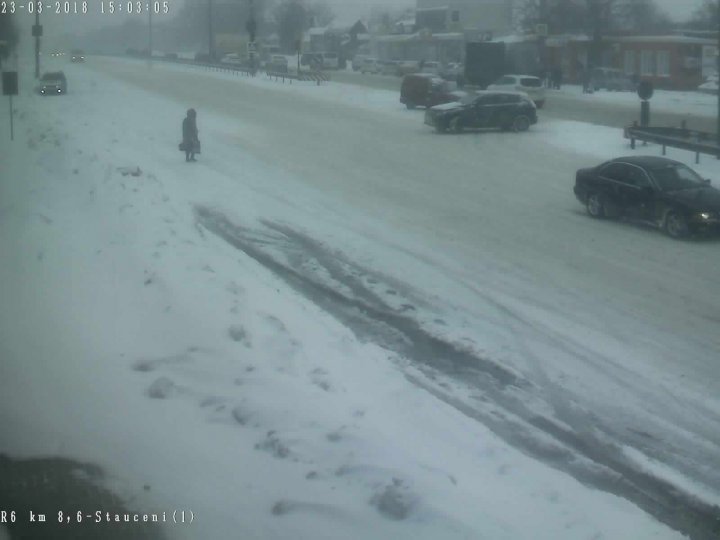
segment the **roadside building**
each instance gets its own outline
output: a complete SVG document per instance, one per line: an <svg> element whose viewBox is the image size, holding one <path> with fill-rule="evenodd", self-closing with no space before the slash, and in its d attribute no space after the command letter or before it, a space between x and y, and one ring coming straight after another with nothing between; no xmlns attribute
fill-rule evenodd
<svg viewBox="0 0 720 540"><path fill-rule="evenodd" d="M307 34L308 38L307 42L307 47L303 46L304 52L327 52L337 54L342 67L346 61L352 59L360 48L367 44L370 38L367 27L364 22L360 20L356 20L351 23L345 24L341 22L334 22L327 26L310 28Z"/></svg>
<svg viewBox="0 0 720 540"><path fill-rule="evenodd" d="M621 35L603 36L600 65L595 67L608 67L622 70L626 75L639 79L651 81L657 88L680 90L694 89L704 81L703 67L708 72L715 50L716 41L712 39L674 34L672 35L638 36ZM559 67L563 72L565 81L580 84L585 70L588 65L588 53L591 39L585 35L563 35L561 36L548 36L544 43L546 63L549 68Z"/></svg>

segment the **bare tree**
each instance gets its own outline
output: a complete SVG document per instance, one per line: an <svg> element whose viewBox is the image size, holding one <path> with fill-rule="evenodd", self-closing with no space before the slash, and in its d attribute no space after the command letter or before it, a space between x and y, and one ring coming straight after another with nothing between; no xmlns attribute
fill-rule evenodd
<svg viewBox="0 0 720 540"><path fill-rule="evenodd" d="M715 0L704 0L703 4L697 9L696 9L687 25L688 27L701 30L716 30L718 25L718 2Z"/></svg>
<svg viewBox="0 0 720 540"><path fill-rule="evenodd" d="M562 34L580 32L585 30L585 24L587 8L584 0L526 0L517 5L515 16L521 30L533 31L537 24L547 24L549 33L554 34Z"/></svg>
<svg viewBox="0 0 720 540"><path fill-rule="evenodd" d="M322 27L327 26L335 19L335 13L329 4L323 0L317 0L308 6L307 10L308 16L308 21L311 26L318 26Z"/></svg>
<svg viewBox="0 0 720 540"><path fill-rule="evenodd" d="M298 40L300 40L309 20L307 12L301 1L297 0L285 0L274 7L274 14L277 25L278 35L281 49L287 53L295 52Z"/></svg>
<svg viewBox="0 0 720 540"><path fill-rule="evenodd" d="M13 51L17 44L18 40L18 33L13 20L9 14L0 14L0 41L4 42L7 44L0 47L0 58L5 58Z"/></svg>
<svg viewBox="0 0 720 540"><path fill-rule="evenodd" d="M616 0L613 11L613 26L620 30L632 31L636 33L649 33L669 31L672 27L672 22L668 15L657 6L656 0Z"/></svg>

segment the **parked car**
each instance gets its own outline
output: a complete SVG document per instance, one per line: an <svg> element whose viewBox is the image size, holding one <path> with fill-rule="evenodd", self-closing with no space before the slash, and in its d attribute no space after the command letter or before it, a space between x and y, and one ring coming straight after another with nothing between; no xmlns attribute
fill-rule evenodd
<svg viewBox="0 0 720 540"><path fill-rule="evenodd" d="M455 62L451 62L442 67L439 74L443 79L456 81L462 76L464 72L464 68L463 64Z"/></svg>
<svg viewBox="0 0 720 540"><path fill-rule="evenodd" d="M431 107L439 104L461 100L466 94L458 91L457 90L457 85L453 83L428 74L411 74L404 77L401 85L400 96L400 102L406 105L407 109L413 109L419 106L424 107Z"/></svg>
<svg viewBox="0 0 720 540"><path fill-rule="evenodd" d="M603 89L610 91L635 91L638 85L633 81L632 77L626 74L621 69L607 68L594 68L591 73L591 85L595 91Z"/></svg>
<svg viewBox="0 0 720 540"><path fill-rule="evenodd" d="M339 69L339 58L336 53L328 52L323 52L319 54L322 59L322 69Z"/></svg>
<svg viewBox="0 0 720 540"><path fill-rule="evenodd" d="M286 56L280 55L272 55L269 60L266 66L266 70L270 72L284 73L288 73L288 60Z"/></svg>
<svg viewBox="0 0 720 540"><path fill-rule="evenodd" d="M83 51L78 49L76 49L71 52L71 62L76 63L80 63L85 62L85 57Z"/></svg>
<svg viewBox="0 0 720 540"><path fill-rule="evenodd" d="M197 52L194 56L194 60L197 62L205 63L209 63L213 61L212 57L211 55L207 53Z"/></svg>
<svg viewBox="0 0 720 540"><path fill-rule="evenodd" d="M379 73L385 75L396 75L399 63L399 61L395 60L378 60Z"/></svg>
<svg viewBox="0 0 720 540"><path fill-rule="evenodd" d="M165 59L172 60L178 60L179 57L177 53L171 52L166 52L165 55Z"/></svg>
<svg viewBox="0 0 720 540"><path fill-rule="evenodd" d="M439 132L444 132L448 129L458 133L467 128L497 128L518 132L525 131L533 124L537 122L536 106L525 94L514 92L482 91L475 94L469 95L460 102L452 102L434 106L426 110L425 117L425 124L432 126Z"/></svg>
<svg viewBox="0 0 720 540"><path fill-rule="evenodd" d="M225 65L232 66L240 66L244 63L242 59L239 54L235 53L227 53L220 59L220 63Z"/></svg>
<svg viewBox="0 0 720 540"><path fill-rule="evenodd" d="M300 62L301 66L309 66L314 69L318 68L322 66L323 60L321 53L302 53L301 55Z"/></svg>
<svg viewBox="0 0 720 540"><path fill-rule="evenodd" d="M39 85L38 86L38 92L42 95L55 95L67 93L67 81L65 75L61 70L57 72L49 72L45 73L41 76Z"/></svg>
<svg viewBox="0 0 720 540"><path fill-rule="evenodd" d="M367 58L370 58L366 55L362 55L358 54L354 56L352 60L351 65L353 71L360 71L362 67L363 64Z"/></svg>
<svg viewBox="0 0 720 540"><path fill-rule="evenodd" d="M397 76L403 76L416 73L420 71L419 65L419 61L413 60L404 60L398 62L396 72Z"/></svg>
<svg viewBox="0 0 720 540"><path fill-rule="evenodd" d="M422 66L420 69L421 72L435 75L439 75L441 70L441 66L440 62L434 61L428 61L422 62Z"/></svg>
<svg viewBox="0 0 720 540"><path fill-rule="evenodd" d="M528 75L504 75L486 88L487 90L500 91L506 90L509 91L517 91L526 93L534 102L537 108L543 108L546 99L545 92L541 79L537 77Z"/></svg>
<svg viewBox="0 0 720 540"><path fill-rule="evenodd" d="M369 73L380 73L380 68L379 61L375 58L365 58L361 66L360 70L362 74Z"/></svg>
<svg viewBox="0 0 720 540"><path fill-rule="evenodd" d="M682 238L695 233L713 229L720 232L720 191L710 185L710 180L704 179L689 167L679 162L659 156L633 156L613 159L594 167L577 170L574 191L577 198L586 208L589 215L595 218L608 218L623 217L648 223L661 229L674 238Z"/></svg>

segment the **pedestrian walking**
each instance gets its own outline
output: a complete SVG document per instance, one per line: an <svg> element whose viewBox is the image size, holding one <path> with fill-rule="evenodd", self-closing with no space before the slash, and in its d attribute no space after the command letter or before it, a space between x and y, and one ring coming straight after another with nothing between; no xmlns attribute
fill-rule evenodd
<svg viewBox="0 0 720 540"><path fill-rule="evenodd" d="M182 124L182 142L180 145L180 150L185 152L186 162L196 161L195 154L200 153L200 142L198 136L198 132L196 120L196 111L192 108L187 111L187 114Z"/></svg>

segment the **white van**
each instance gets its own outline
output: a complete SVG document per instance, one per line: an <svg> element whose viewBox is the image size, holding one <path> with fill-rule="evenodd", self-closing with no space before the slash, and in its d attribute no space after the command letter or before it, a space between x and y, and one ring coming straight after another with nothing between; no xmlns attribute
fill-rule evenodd
<svg viewBox="0 0 720 540"><path fill-rule="evenodd" d="M323 66L324 69L339 69L339 59L337 53L324 52L322 53L318 53L322 56Z"/></svg>

